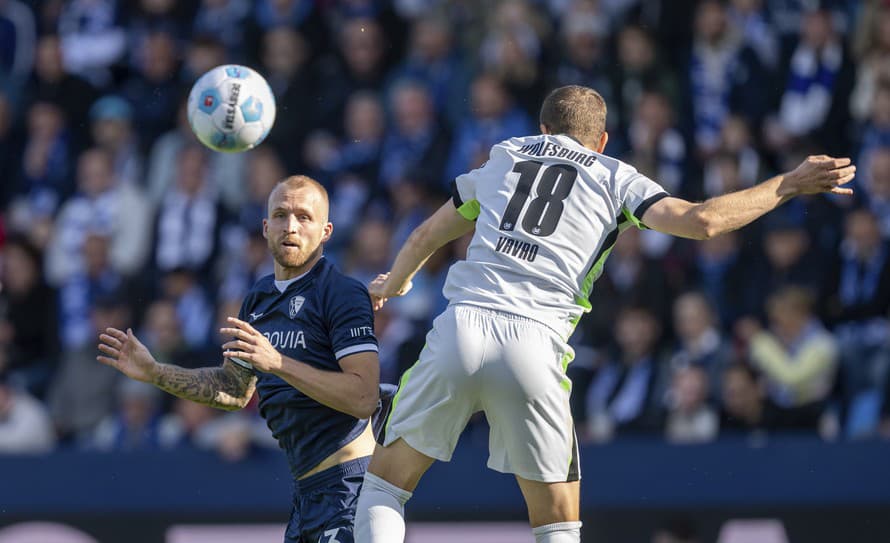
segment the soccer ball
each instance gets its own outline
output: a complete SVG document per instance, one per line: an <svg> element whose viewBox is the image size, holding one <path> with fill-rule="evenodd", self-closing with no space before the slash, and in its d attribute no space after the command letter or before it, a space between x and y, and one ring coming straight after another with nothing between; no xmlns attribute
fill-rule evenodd
<svg viewBox="0 0 890 543"><path fill-rule="evenodd" d="M212 69L197 80L189 95L187 109L190 126L197 137L202 143L213 150L225 152L241 152L255 147L263 141L273 126L276 113L274 96L266 80L256 72L248 67L236 65L223 65Z"/></svg>

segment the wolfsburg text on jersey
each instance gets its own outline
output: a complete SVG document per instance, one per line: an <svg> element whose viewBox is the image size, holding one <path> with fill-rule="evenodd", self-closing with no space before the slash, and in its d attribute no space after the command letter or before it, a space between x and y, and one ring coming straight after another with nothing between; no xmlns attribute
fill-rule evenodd
<svg viewBox="0 0 890 543"><path fill-rule="evenodd" d="M526 145L520 148L517 152L539 157L544 156L566 159L575 162L586 167L592 166L597 160L596 155L566 148L558 144L546 141L542 141L534 144Z"/></svg>

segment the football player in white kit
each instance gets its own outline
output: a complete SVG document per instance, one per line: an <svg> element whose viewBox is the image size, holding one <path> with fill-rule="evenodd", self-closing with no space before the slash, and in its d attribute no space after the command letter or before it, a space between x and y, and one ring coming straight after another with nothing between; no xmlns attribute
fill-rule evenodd
<svg viewBox="0 0 890 543"><path fill-rule="evenodd" d="M619 233L627 227L649 228L685 238L705 239L740 228L797 195L824 192L851 194L843 185L853 179L855 171L849 160L811 155L793 171L741 191L694 203L669 196L660 185L618 160L602 154L609 136L605 131L606 104L598 93L586 87L568 86L555 89L543 102L540 117L541 135L509 139L494 146L485 165L456 179L452 198L413 232L398 254L390 272L375 279L369 289L375 308L408 291L411 278L436 249L475 228L466 259L451 266L444 289L450 305L435 321L417 363L403 375L386 428L384 442L375 451L360 494L354 533L358 543L391 543L404 541L404 505L433 460L448 461L471 414L483 410L490 426L489 468L515 475L526 502L537 543L580 542L578 453L569 406L571 383L564 373L574 354L566 342L582 314L590 308L588 296Z"/></svg>

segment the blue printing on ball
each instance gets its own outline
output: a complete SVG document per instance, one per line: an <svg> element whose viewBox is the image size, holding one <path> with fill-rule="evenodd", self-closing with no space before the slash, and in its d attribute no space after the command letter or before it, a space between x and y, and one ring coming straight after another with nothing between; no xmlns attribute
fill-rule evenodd
<svg viewBox="0 0 890 543"><path fill-rule="evenodd" d="M252 96L240 106L242 113L245 122L255 122L261 120L263 113L263 105L261 101Z"/></svg>
<svg viewBox="0 0 890 543"><path fill-rule="evenodd" d="M210 115L218 108L221 102L220 96L218 90L215 88L208 88L202 92L198 100L198 109L207 114Z"/></svg>
<svg viewBox="0 0 890 543"><path fill-rule="evenodd" d="M213 146L219 149L233 149L236 145L236 141L234 137L228 134L220 132L216 132L211 138L211 142Z"/></svg>
<svg viewBox="0 0 890 543"><path fill-rule="evenodd" d="M247 78L249 74L246 70L238 66L229 66L225 68L226 75L229 77L241 79Z"/></svg>

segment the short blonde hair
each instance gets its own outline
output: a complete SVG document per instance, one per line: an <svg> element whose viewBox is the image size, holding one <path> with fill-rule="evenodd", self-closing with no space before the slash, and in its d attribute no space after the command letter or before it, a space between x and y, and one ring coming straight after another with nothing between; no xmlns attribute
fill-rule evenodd
<svg viewBox="0 0 890 543"><path fill-rule="evenodd" d="M303 175L292 175L280 181L271 192L267 204L267 210L272 196L281 186L285 185L289 188L296 188L310 187L316 190L322 198L324 205L325 217L327 217L329 210L329 198L328 193L324 186L316 180L310 177Z"/></svg>
<svg viewBox="0 0 890 543"><path fill-rule="evenodd" d="M540 110L540 122L551 134L564 134L573 136L587 144L597 144L605 131L605 123L607 112L606 103L600 94L591 88L577 85L570 85L556 88L545 99Z"/></svg>

